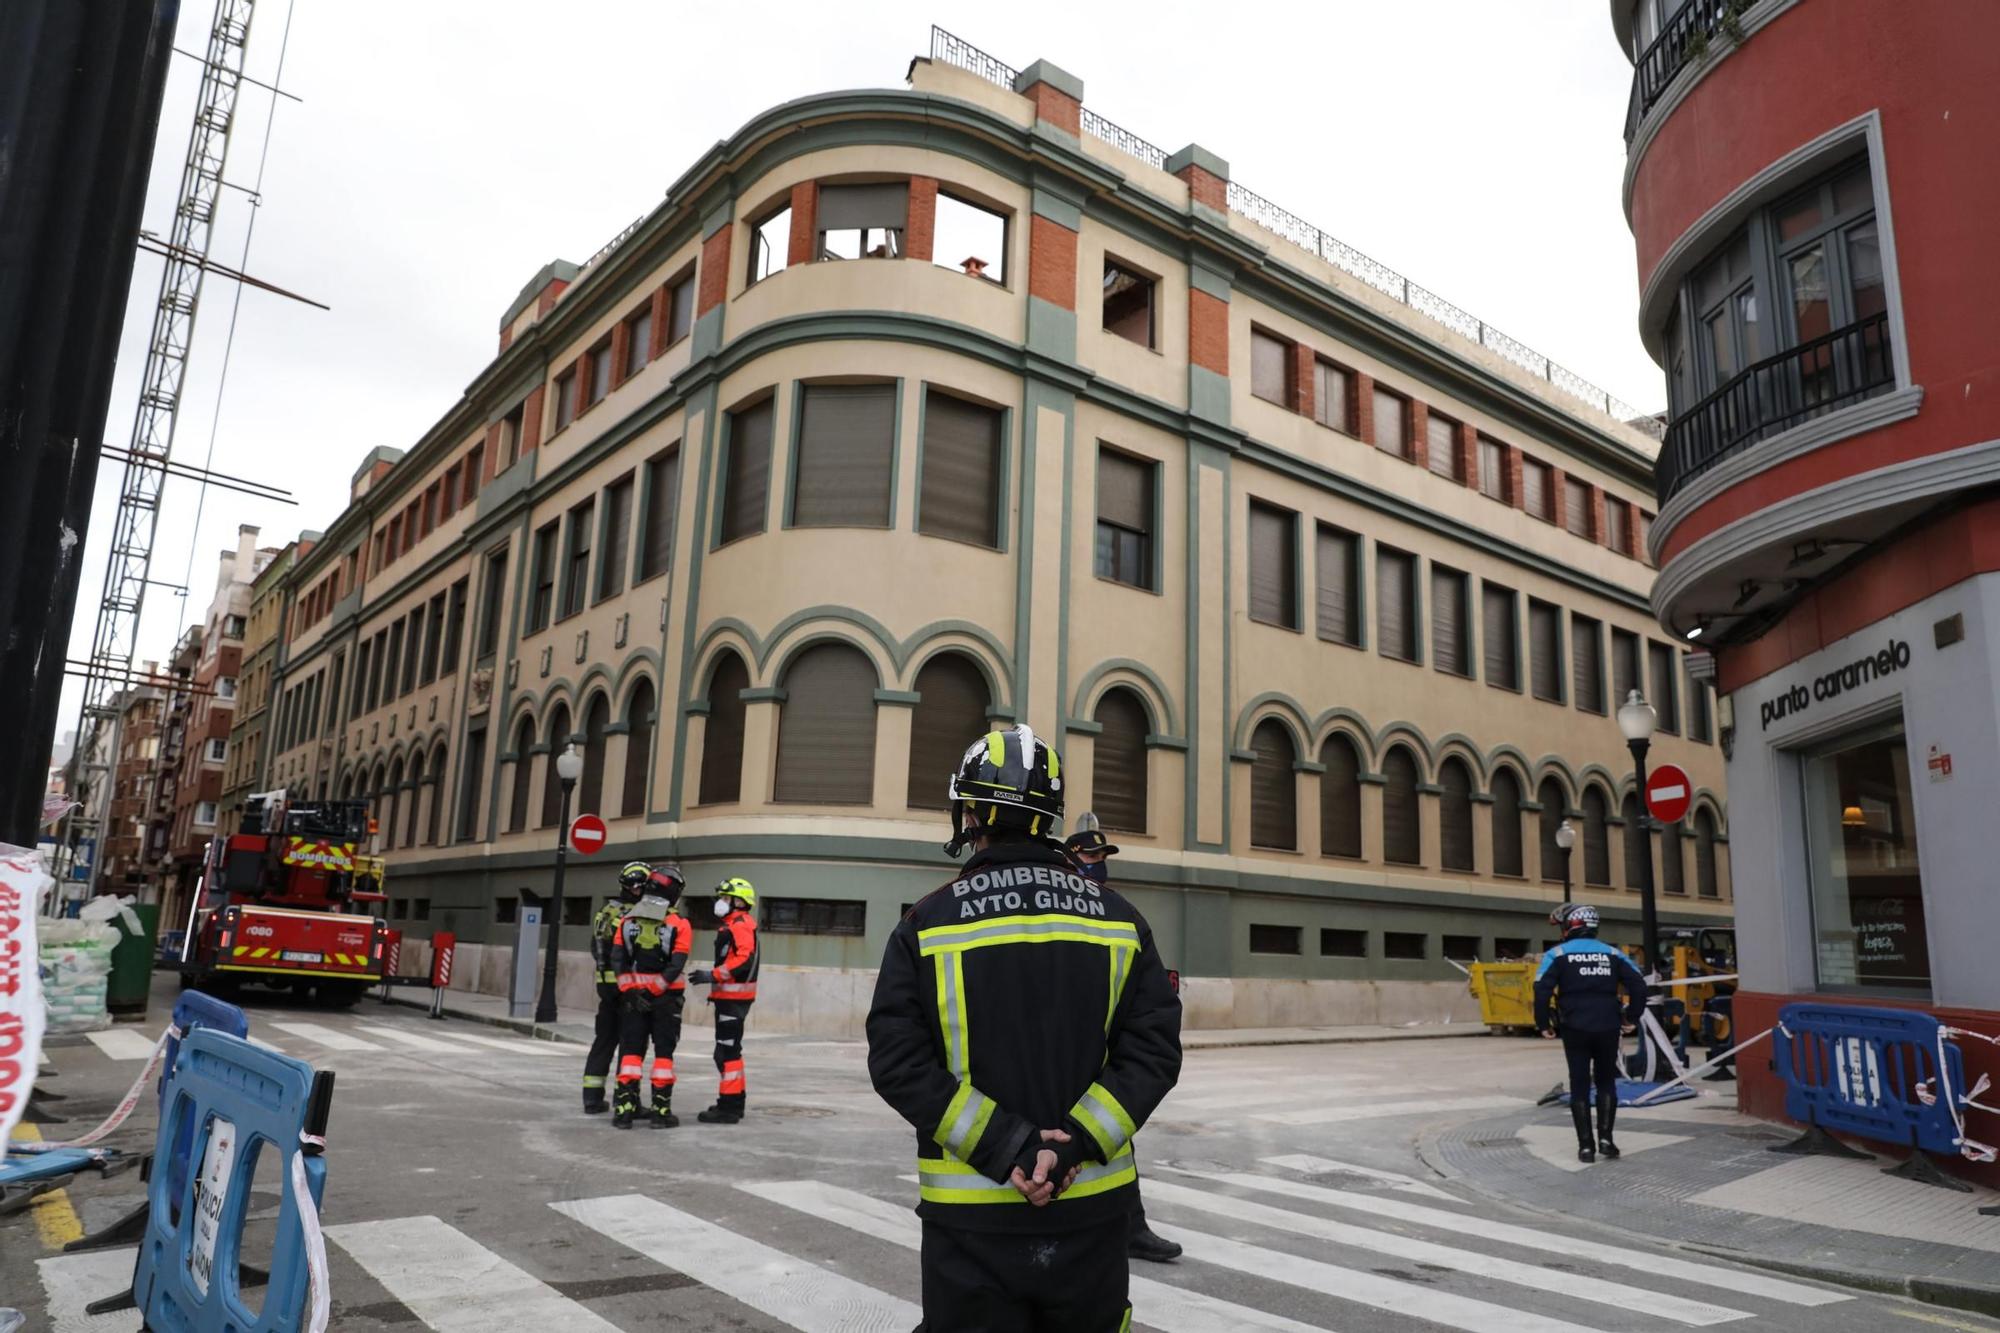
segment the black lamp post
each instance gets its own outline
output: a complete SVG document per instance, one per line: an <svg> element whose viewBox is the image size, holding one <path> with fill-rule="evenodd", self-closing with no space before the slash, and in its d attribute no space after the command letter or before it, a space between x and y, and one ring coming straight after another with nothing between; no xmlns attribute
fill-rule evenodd
<svg viewBox="0 0 2000 1333"><path fill-rule="evenodd" d="M1655 956L1658 946L1657 908L1651 832L1653 823L1646 804L1646 757L1657 722L1656 711L1635 687L1617 711L1617 720L1634 760L1639 801L1639 833L1645 844L1640 885L1643 941L1646 965L1649 970L1658 966Z"/></svg>
<svg viewBox="0 0 2000 1333"><path fill-rule="evenodd" d="M563 912L563 892L567 853L572 792L583 768L583 760L570 743L554 761L561 788L558 840L550 905L549 938L545 952L542 987L534 1017L536 1023L553 1023L557 1018L556 990L559 938Z"/></svg>
<svg viewBox="0 0 2000 1333"><path fill-rule="evenodd" d="M1567 905L1572 901L1571 886L1571 852L1576 840L1576 831L1571 822L1566 817L1560 823L1554 835L1554 839L1562 854L1563 903Z"/></svg>

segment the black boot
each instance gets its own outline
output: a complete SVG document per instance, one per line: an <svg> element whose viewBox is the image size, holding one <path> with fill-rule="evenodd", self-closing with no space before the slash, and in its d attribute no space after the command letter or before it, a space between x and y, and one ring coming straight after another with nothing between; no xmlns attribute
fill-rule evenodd
<svg viewBox="0 0 2000 1333"><path fill-rule="evenodd" d="M609 1110L604 1091L601 1085L596 1087L587 1087L583 1089L582 1096L583 1111L587 1115L603 1114Z"/></svg>
<svg viewBox="0 0 2000 1333"><path fill-rule="evenodd" d="M1177 1259L1183 1252L1182 1246L1156 1234L1142 1222L1137 1222L1128 1234L1128 1257L1159 1263L1166 1263Z"/></svg>
<svg viewBox="0 0 2000 1333"><path fill-rule="evenodd" d="M721 1097L710 1107L697 1114L698 1121L711 1124L737 1124L743 1119L743 1100L739 1097L735 1098Z"/></svg>
<svg viewBox="0 0 2000 1333"><path fill-rule="evenodd" d="M1596 1159L1596 1143L1592 1136L1589 1105L1573 1096L1570 1108L1578 1140L1578 1161L1592 1164Z"/></svg>
<svg viewBox="0 0 2000 1333"><path fill-rule="evenodd" d="M613 1126L619 1129L631 1129L639 1111L638 1091L636 1085L628 1086L621 1083L615 1096Z"/></svg>
<svg viewBox="0 0 2000 1333"><path fill-rule="evenodd" d="M1597 1112L1597 1130L1598 1150L1605 1159L1618 1159L1621 1154L1612 1137L1617 1108L1616 1094L1600 1094Z"/></svg>
<svg viewBox="0 0 2000 1333"><path fill-rule="evenodd" d="M657 1128L670 1128L678 1126L680 1119L671 1111L671 1092L664 1095L655 1092L650 1108L649 1124Z"/></svg>

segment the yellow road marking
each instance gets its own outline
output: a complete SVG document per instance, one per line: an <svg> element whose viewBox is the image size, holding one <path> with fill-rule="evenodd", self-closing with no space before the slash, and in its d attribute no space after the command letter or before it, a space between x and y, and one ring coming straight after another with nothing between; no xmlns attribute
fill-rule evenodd
<svg viewBox="0 0 2000 1333"><path fill-rule="evenodd" d="M1888 1312L1898 1316L1964 1331L1968 1333L1983 1333L1991 1325L1973 1325L1939 1314L1898 1308L1890 1306Z"/></svg>
<svg viewBox="0 0 2000 1333"><path fill-rule="evenodd" d="M83 1237L83 1226L65 1191L58 1189L39 1196L30 1204L30 1212L45 1248L56 1252L70 1242ZM13 1138L27 1142L41 1141L42 1137L37 1126L23 1123L16 1128Z"/></svg>

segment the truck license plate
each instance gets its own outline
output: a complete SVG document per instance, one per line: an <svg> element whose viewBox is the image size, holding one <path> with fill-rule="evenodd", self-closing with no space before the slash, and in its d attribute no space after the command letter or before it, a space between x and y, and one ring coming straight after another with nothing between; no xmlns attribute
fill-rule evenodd
<svg viewBox="0 0 2000 1333"><path fill-rule="evenodd" d="M323 962L323 955L319 952L299 951L287 950L282 952L281 957L283 961L317 964Z"/></svg>

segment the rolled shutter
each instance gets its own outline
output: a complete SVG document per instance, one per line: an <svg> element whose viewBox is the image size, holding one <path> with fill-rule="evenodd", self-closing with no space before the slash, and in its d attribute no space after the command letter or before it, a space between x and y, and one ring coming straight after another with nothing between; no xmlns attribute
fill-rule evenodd
<svg viewBox="0 0 2000 1333"><path fill-rule="evenodd" d="M932 658L919 672L914 685L920 699L912 717L906 798L906 805L913 809L946 809L948 784L967 748L987 731L990 698L984 677L971 661L959 653L945 653Z"/></svg>
<svg viewBox="0 0 2000 1333"><path fill-rule="evenodd" d="M1461 674L1469 674L1468 645L1466 638L1465 575L1457 571L1434 566L1431 572L1431 588L1432 660L1439 668Z"/></svg>
<svg viewBox="0 0 2000 1333"><path fill-rule="evenodd" d="M1357 646L1360 641L1358 582L1359 539L1352 533L1321 525L1316 533L1316 617L1318 637Z"/></svg>
<svg viewBox="0 0 2000 1333"><path fill-rule="evenodd" d="M874 693L879 681L874 666L862 652L845 644L824 643L803 651L788 668L782 681L786 696L781 708L774 799L780 802L867 804L872 801L876 723Z"/></svg>
<svg viewBox="0 0 2000 1333"><path fill-rule="evenodd" d="M1431 472L1456 480L1462 479L1457 439L1458 423L1433 412L1428 416L1426 429L1427 465Z"/></svg>
<svg viewBox="0 0 2000 1333"><path fill-rule="evenodd" d="M1421 864L1421 839L1416 764L1406 748L1397 745L1383 759L1383 858L1387 863Z"/></svg>
<svg viewBox="0 0 2000 1333"><path fill-rule="evenodd" d="M647 462L645 531L642 537L641 578L648 578L665 571L671 565L678 497L679 471L679 452L677 448Z"/></svg>
<svg viewBox="0 0 2000 1333"><path fill-rule="evenodd" d="M1558 610L1551 605L1531 599L1529 605L1532 688L1535 697L1547 701L1561 702L1562 680Z"/></svg>
<svg viewBox="0 0 2000 1333"><path fill-rule="evenodd" d="M1676 895L1686 895L1682 849L1681 824L1660 825L1661 869L1660 891Z"/></svg>
<svg viewBox="0 0 2000 1333"><path fill-rule="evenodd" d="M1584 883L1609 887L1611 881L1609 856L1608 802L1599 788L1593 786L1586 789L1582 801L1583 819Z"/></svg>
<svg viewBox="0 0 2000 1333"><path fill-rule="evenodd" d="M1613 656L1613 698L1610 702L1613 711L1624 704L1632 690L1640 687L1640 670L1639 645L1637 636L1627 631L1613 629L1612 634Z"/></svg>
<svg viewBox="0 0 2000 1333"><path fill-rule="evenodd" d="M641 680L634 687L626 710L626 721L629 727L620 804L620 815L631 816L642 814L645 808L647 782L653 755L655 693L649 681Z"/></svg>
<svg viewBox="0 0 2000 1333"><path fill-rule="evenodd" d="M561 786L559 774L555 759L562 754L572 735L571 718L566 706L559 705L551 715L546 738L548 746L548 759L545 765L542 805L538 827L553 827L559 823L561 811Z"/></svg>
<svg viewBox="0 0 2000 1333"><path fill-rule="evenodd" d="M1251 335L1253 382L1253 394L1257 397L1285 406L1290 406L1287 390L1288 364L1291 349L1288 343L1254 328Z"/></svg>
<svg viewBox="0 0 2000 1333"><path fill-rule="evenodd" d="M1315 362L1315 418L1319 423L1343 432L1351 432L1351 415L1348 401L1350 382L1347 372L1328 362L1321 360Z"/></svg>
<svg viewBox="0 0 2000 1333"><path fill-rule="evenodd" d="M890 482L894 452L895 385L891 384L810 385L804 386L793 493L793 523L799 526L889 526L891 519Z"/></svg>
<svg viewBox="0 0 2000 1333"><path fill-rule="evenodd" d="M1564 487L1565 525L1572 534L1587 536L1589 531L1590 489L1588 485L1576 478L1564 477Z"/></svg>
<svg viewBox="0 0 2000 1333"><path fill-rule="evenodd" d="M593 696L585 715L584 767L575 791L574 813L598 813L602 811L606 748L605 733L610 721L610 710L608 698L600 691Z"/></svg>
<svg viewBox="0 0 2000 1333"><path fill-rule="evenodd" d="M829 185L819 187L816 208L816 225L821 231L875 228L904 228L908 215L908 181L882 183Z"/></svg>
<svg viewBox="0 0 2000 1333"><path fill-rule="evenodd" d="M1541 877L1545 882L1560 883L1563 877L1563 852L1556 840L1556 834L1566 814L1567 798L1560 785L1552 778L1543 783L1538 791L1538 800L1542 806L1539 816Z"/></svg>
<svg viewBox="0 0 2000 1333"><path fill-rule="evenodd" d="M1519 876L1523 874L1523 852L1521 818L1521 787L1510 769L1500 768L1495 773L1491 783L1491 820L1493 871L1495 875Z"/></svg>
<svg viewBox="0 0 2000 1333"><path fill-rule="evenodd" d="M1415 660L1415 627L1412 622L1413 580L1414 557L1406 553L1378 546L1376 556L1376 589L1378 620L1378 645L1383 654L1405 660Z"/></svg>
<svg viewBox="0 0 2000 1333"><path fill-rule="evenodd" d="M1439 770L1440 801L1439 809L1442 867L1447 870L1472 871L1475 865L1470 773L1464 763L1454 759L1446 762Z"/></svg>
<svg viewBox="0 0 2000 1333"><path fill-rule="evenodd" d="M535 727L532 718L523 718L517 732L507 831L516 833L527 828L532 788L532 756L530 752L535 742Z"/></svg>
<svg viewBox="0 0 2000 1333"><path fill-rule="evenodd" d="M1095 738L1092 781L1092 808L1106 829L1146 832L1149 796L1146 737L1149 727L1148 716L1140 700L1128 689L1112 689L1102 696L1093 717L1102 729Z"/></svg>
<svg viewBox="0 0 2000 1333"><path fill-rule="evenodd" d="M705 729L698 801L703 804L736 802L740 797L746 706L739 693L749 686L747 670L741 660L732 653L724 655L713 668L707 693L709 708Z"/></svg>
<svg viewBox="0 0 2000 1333"><path fill-rule="evenodd" d="M1408 447L1405 399L1378 387L1374 394L1374 441L1378 448L1400 457L1408 457Z"/></svg>
<svg viewBox="0 0 2000 1333"><path fill-rule="evenodd" d="M927 534L990 547L999 546L998 496L1000 491L1001 411L931 390L926 393L918 529Z"/></svg>
<svg viewBox="0 0 2000 1333"><path fill-rule="evenodd" d="M1098 517L1137 532L1150 533L1154 525L1153 483L1155 467L1151 464L1108 449L1100 449L1098 458L1097 493Z"/></svg>
<svg viewBox="0 0 2000 1333"><path fill-rule="evenodd" d="M1524 511L1532 517L1546 519L1550 518L1549 470L1546 465L1536 460L1523 458L1522 463L1523 495L1522 504Z"/></svg>
<svg viewBox="0 0 2000 1333"><path fill-rule="evenodd" d="M1345 736L1331 735L1321 749L1320 758L1325 770L1320 781L1322 854L1358 858L1362 855L1360 762L1354 746Z"/></svg>
<svg viewBox="0 0 2000 1333"><path fill-rule="evenodd" d="M1719 894L1716 854L1716 831L1713 818L1707 811L1697 812L1694 822L1698 896L1705 898L1718 898Z"/></svg>
<svg viewBox="0 0 2000 1333"><path fill-rule="evenodd" d="M1677 734L1680 729L1677 701L1677 675L1678 653L1669 646L1650 641L1647 646L1651 680L1651 693L1649 699L1658 714L1658 728L1662 733Z"/></svg>
<svg viewBox="0 0 2000 1333"><path fill-rule="evenodd" d="M1574 703L1580 708L1596 712L1604 712L1602 665L1601 623L1591 618L1578 615L1572 617L1573 686Z"/></svg>
<svg viewBox="0 0 2000 1333"><path fill-rule="evenodd" d="M774 400L768 399L732 415L728 442L721 540L725 542L764 531L768 497Z"/></svg>
<svg viewBox="0 0 2000 1333"><path fill-rule="evenodd" d="M1290 628L1295 625L1296 579L1292 549L1295 516L1291 512L1251 501L1249 508L1249 598L1251 619Z"/></svg>
<svg viewBox="0 0 2000 1333"><path fill-rule="evenodd" d="M1515 593L1511 590L1488 583L1482 585L1482 618L1484 667L1488 683L1511 689L1518 688L1518 655Z"/></svg>
<svg viewBox="0 0 2000 1333"><path fill-rule="evenodd" d="M1285 850L1297 850L1295 755L1290 736L1281 723L1267 718L1253 733L1252 746L1256 753L1251 776L1251 841L1253 846Z"/></svg>

